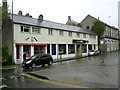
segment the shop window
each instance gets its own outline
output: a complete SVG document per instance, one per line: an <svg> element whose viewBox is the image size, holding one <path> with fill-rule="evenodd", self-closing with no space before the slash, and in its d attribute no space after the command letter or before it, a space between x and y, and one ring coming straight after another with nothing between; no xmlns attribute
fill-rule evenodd
<svg viewBox="0 0 120 90"><path fill-rule="evenodd" d="M34 54L41 54L45 53L44 48L46 47L42 46L34 46Z"/></svg>
<svg viewBox="0 0 120 90"><path fill-rule="evenodd" d="M82 53L87 53L87 46L88 45L84 44L82 46Z"/></svg>
<svg viewBox="0 0 120 90"><path fill-rule="evenodd" d="M96 50L96 45L94 43L94 50Z"/></svg>
<svg viewBox="0 0 120 90"><path fill-rule="evenodd" d="M34 46L34 54L39 54L39 47L38 46Z"/></svg>
<svg viewBox="0 0 120 90"><path fill-rule="evenodd" d="M50 44L47 44L47 54L50 54Z"/></svg>
<svg viewBox="0 0 120 90"><path fill-rule="evenodd" d="M59 54L66 54L66 44L59 44Z"/></svg>
<svg viewBox="0 0 120 90"><path fill-rule="evenodd" d="M52 44L52 55L56 55L56 44Z"/></svg>
<svg viewBox="0 0 120 90"><path fill-rule="evenodd" d="M88 49L90 53L92 50L92 45L90 44L89 46L88 44Z"/></svg>
<svg viewBox="0 0 120 90"><path fill-rule="evenodd" d="M73 44L69 44L68 47L68 54L72 54L75 53L75 45Z"/></svg>

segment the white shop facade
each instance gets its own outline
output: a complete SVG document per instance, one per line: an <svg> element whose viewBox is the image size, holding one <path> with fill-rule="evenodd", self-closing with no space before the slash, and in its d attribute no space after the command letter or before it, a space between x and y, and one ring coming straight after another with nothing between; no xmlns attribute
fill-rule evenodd
<svg viewBox="0 0 120 90"><path fill-rule="evenodd" d="M17 65L18 64L22 63L23 59L23 53L26 52L27 54L27 58L28 58L35 54L42 54L40 53L48 54L52 55L53 59L56 60L63 58L66 58L80 56L87 56L89 51L96 50L98 50L98 46L97 37L93 32L87 30L83 30L83 29L78 27L72 26L67 25L44 20L40 21L39 20L41 19L36 19L34 18L17 15L13 15L13 19L14 25L13 23L14 29L14 61Z"/></svg>

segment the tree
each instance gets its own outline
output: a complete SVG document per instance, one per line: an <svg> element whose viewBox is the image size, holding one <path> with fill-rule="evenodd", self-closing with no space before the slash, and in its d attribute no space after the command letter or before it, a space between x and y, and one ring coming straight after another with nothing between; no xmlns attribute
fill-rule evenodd
<svg viewBox="0 0 120 90"><path fill-rule="evenodd" d="M0 20L2 23L2 8L0 4Z"/></svg>
<svg viewBox="0 0 120 90"><path fill-rule="evenodd" d="M2 17L2 28L3 30L10 25L11 21L8 13L8 9L7 2L3 2L2 8L1 6L0 9L3 11L0 13Z"/></svg>
<svg viewBox="0 0 120 90"><path fill-rule="evenodd" d="M9 50L7 45L3 45L5 46L2 46L2 63L3 65L12 64L12 57L9 53Z"/></svg>
<svg viewBox="0 0 120 90"><path fill-rule="evenodd" d="M77 25L78 27L82 27L81 23L78 23Z"/></svg>
<svg viewBox="0 0 120 90"><path fill-rule="evenodd" d="M93 26L92 27L92 31L95 32L98 37L98 50L100 47L99 48L100 43L100 39L103 35L104 33L105 27L104 23L98 20L96 21L95 21Z"/></svg>

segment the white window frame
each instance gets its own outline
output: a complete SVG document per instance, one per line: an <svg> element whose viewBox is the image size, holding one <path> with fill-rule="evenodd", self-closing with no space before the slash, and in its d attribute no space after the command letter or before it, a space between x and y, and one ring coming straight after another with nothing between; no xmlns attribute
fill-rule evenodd
<svg viewBox="0 0 120 90"><path fill-rule="evenodd" d="M80 33L78 31L76 34L77 37L80 37Z"/></svg>
<svg viewBox="0 0 120 90"><path fill-rule="evenodd" d="M39 27L32 27L32 33L35 33L38 34L36 33L41 34L41 28Z"/></svg>
<svg viewBox="0 0 120 90"><path fill-rule="evenodd" d="M83 36L83 38L87 38L87 34L84 33Z"/></svg>
<svg viewBox="0 0 120 90"><path fill-rule="evenodd" d="M61 36L65 35L64 34L62 30L59 30L59 35Z"/></svg>
<svg viewBox="0 0 120 90"><path fill-rule="evenodd" d="M68 36L72 37L72 32L70 30L68 33Z"/></svg>
<svg viewBox="0 0 120 90"><path fill-rule="evenodd" d="M48 29L48 35L53 35L53 30L52 29Z"/></svg>
<svg viewBox="0 0 120 90"><path fill-rule="evenodd" d="M25 25L21 25L20 28L20 32L26 33L30 33L30 28L32 27ZM28 29L28 32L25 31L25 29ZM21 26L23 29L24 30L21 30Z"/></svg>

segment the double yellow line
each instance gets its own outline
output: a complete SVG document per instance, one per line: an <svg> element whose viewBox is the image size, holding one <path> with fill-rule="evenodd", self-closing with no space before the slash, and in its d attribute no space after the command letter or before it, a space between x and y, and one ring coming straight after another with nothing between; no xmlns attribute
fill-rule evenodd
<svg viewBox="0 0 120 90"><path fill-rule="evenodd" d="M40 81L51 84L62 86L70 88L89 88L87 87L81 86L68 84L54 81L50 80L46 80L38 78L34 76L30 76L32 75L22 73L22 74L19 75L24 76L25 76L32 79Z"/></svg>

